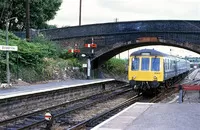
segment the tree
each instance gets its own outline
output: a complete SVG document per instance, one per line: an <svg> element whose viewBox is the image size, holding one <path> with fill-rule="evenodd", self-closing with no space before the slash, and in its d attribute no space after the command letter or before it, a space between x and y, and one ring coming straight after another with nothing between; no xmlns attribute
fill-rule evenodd
<svg viewBox="0 0 200 130"><path fill-rule="evenodd" d="M44 23L45 24L41 24L40 28L45 29L53 29L58 27L55 25L51 25Z"/></svg>
<svg viewBox="0 0 200 130"><path fill-rule="evenodd" d="M56 14L56 11L58 11L60 6L61 6L62 0L30 0L30 27L33 28L37 29L46 28L47 26L46 22L52 19L53 19ZM16 23L15 24L14 20L11 20L9 24L9 29L12 30L23 30L25 29L26 15L26 0L1 0L0 3L0 29L5 29L5 21L7 18L16 17L18 18L18 22Z"/></svg>

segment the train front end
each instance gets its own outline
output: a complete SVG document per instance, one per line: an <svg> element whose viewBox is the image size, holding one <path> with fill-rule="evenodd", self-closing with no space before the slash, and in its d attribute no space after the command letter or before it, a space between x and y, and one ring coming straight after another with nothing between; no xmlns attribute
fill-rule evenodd
<svg viewBox="0 0 200 130"><path fill-rule="evenodd" d="M164 76L163 57L158 55L154 55L153 56L152 51L148 52L145 52L141 51L141 53L132 53L129 59L129 63L128 78L131 87L135 90L137 90L141 92L146 90L158 88L160 83L163 82L164 78Z"/></svg>

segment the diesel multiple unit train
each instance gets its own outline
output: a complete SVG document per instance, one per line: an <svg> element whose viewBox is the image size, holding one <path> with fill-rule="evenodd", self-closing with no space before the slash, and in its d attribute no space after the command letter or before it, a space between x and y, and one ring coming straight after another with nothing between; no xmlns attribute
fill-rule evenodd
<svg viewBox="0 0 200 130"><path fill-rule="evenodd" d="M142 49L131 54L129 60L128 77L130 84L131 87L140 92L148 90L154 90L160 87L161 86L168 87L171 83L175 81L179 78L186 75L189 71L190 69L190 65L189 61L176 57L162 53L153 49Z"/></svg>

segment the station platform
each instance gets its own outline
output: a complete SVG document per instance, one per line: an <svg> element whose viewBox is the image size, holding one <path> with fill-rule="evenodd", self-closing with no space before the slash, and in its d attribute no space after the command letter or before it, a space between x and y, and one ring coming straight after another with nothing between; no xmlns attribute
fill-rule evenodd
<svg viewBox="0 0 200 130"><path fill-rule="evenodd" d="M0 99L4 99L13 97L18 96L26 95L31 94L43 92L57 90L65 88L75 87L84 85L88 85L96 83L100 83L108 81L113 81L116 79L96 79L92 80L71 80L56 82L52 82L41 84L32 85L24 86L13 86L10 88L1 88L0 91Z"/></svg>
<svg viewBox="0 0 200 130"><path fill-rule="evenodd" d="M198 103L186 104L181 104L175 103L171 104L151 103L139 103L139 102L130 106L117 114L98 125L91 130L199 130L200 128L200 112L199 105Z"/></svg>

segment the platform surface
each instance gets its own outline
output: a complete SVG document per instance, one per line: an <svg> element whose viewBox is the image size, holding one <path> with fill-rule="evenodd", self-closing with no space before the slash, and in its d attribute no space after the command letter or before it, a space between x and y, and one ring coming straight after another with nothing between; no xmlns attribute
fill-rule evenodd
<svg viewBox="0 0 200 130"><path fill-rule="evenodd" d="M0 91L0 99L3 99L18 96L22 95L26 95L36 93L47 91L51 91L65 88L74 87L78 86L87 85L95 83L99 83L109 81L114 81L114 79L97 79L93 80L72 80L57 82L53 82L42 84L33 85L23 86L14 86L10 88L1 88Z"/></svg>
<svg viewBox="0 0 200 130"><path fill-rule="evenodd" d="M159 104L147 103L135 103L129 107L105 121L93 128L92 130L200 130L200 104L196 103L197 104L180 104L176 103L172 104L163 104L157 103Z"/></svg>

